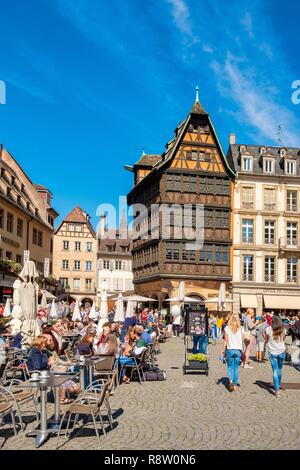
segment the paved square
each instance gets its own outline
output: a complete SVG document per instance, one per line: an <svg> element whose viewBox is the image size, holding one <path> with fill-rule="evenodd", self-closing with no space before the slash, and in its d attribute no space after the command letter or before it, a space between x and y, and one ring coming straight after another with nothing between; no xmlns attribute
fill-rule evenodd
<svg viewBox="0 0 300 470"><path fill-rule="evenodd" d="M230 394L219 380L226 376L227 368L218 359L222 344L210 347L210 365L209 376L198 374L183 375L182 370L184 351L182 339L173 338L161 345L162 353L157 356L160 368L167 371L167 380L163 382L132 383L118 387L111 401L112 408L116 411L116 425L114 430L107 432L106 436L101 436L102 448L106 450L135 449L157 450L168 449L300 449L300 390L283 391L282 398L278 399L255 383L257 381L270 382L272 378L270 363L254 364L254 369L240 369L240 389ZM97 449L97 442L92 426L77 431L61 448L66 450L89 449ZM16 437L9 431L9 436L2 449L34 449L34 438L27 438L24 434ZM285 365L283 371L283 382L300 382L300 374L291 366ZM51 437L40 449L53 449L57 439ZM4 430L0 427L0 436L4 436ZM29 424L27 430L32 428L33 424Z"/></svg>

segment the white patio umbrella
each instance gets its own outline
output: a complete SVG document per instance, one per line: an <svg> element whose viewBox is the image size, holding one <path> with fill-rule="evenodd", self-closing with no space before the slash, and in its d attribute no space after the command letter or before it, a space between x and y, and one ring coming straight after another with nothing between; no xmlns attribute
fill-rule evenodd
<svg viewBox="0 0 300 470"><path fill-rule="evenodd" d="M5 304L4 312L3 313L3 317L7 317L6 318L11 316L11 311L10 309L11 305L11 301L8 297Z"/></svg>
<svg viewBox="0 0 300 470"><path fill-rule="evenodd" d="M126 297L125 297L122 299L127 300L134 302L147 302L149 301L154 302L158 302L158 300L138 295L134 295Z"/></svg>
<svg viewBox="0 0 300 470"><path fill-rule="evenodd" d="M108 319L108 309L107 298L107 294L106 290L103 290L101 294L100 309L100 318L104 319Z"/></svg>
<svg viewBox="0 0 300 470"><path fill-rule="evenodd" d="M82 320L79 306L78 301L77 299L76 301L72 316L72 321L80 321Z"/></svg>
<svg viewBox="0 0 300 470"><path fill-rule="evenodd" d="M197 303L200 301L199 300L185 295L185 283L184 281L180 281L178 289L178 293L177 297L175 297L163 300L166 302L174 302L193 303L193 302Z"/></svg>
<svg viewBox="0 0 300 470"><path fill-rule="evenodd" d="M50 312L50 317L51 319L55 319L58 318L57 310L55 302L55 301L53 298Z"/></svg>
<svg viewBox="0 0 300 470"><path fill-rule="evenodd" d="M107 322L108 320L108 309L107 298L107 294L106 290L102 290L101 295L100 307L99 316L100 318L97 327L97 333L98 335L102 333L103 328L103 324Z"/></svg>
<svg viewBox="0 0 300 470"><path fill-rule="evenodd" d="M170 299L165 299L164 302L176 302L193 303L199 303L199 299L196 299L188 296L184 296L182 301L181 299L180 301L179 297L169 298Z"/></svg>
<svg viewBox="0 0 300 470"><path fill-rule="evenodd" d="M204 301L204 303L213 303L218 304L218 298L220 297L214 297L210 298ZM234 300L228 299L226 298L225 302L223 303L228 304L233 304L234 302Z"/></svg>
<svg viewBox="0 0 300 470"><path fill-rule="evenodd" d="M44 309L48 308L47 307L47 300L46 293L44 290L42 293L41 303L41 307Z"/></svg>
<svg viewBox="0 0 300 470"><path fill-rule="evenodd" d="M89 313L89 318L92 320L97 320L99 315L97 311L96 312L95 304L94 302Z"/></svg>
<svg viewBox="0 0 300 470"><path fill-rule="evenodd" d="M126 309L125 318L131 318L133 315L133 302L129 300L128 302L127 300L127 305Z"/></svg>
<svg viewBox="0 0 300 470"><path fill-rule="evenodd" d="M14 289L13 294L13 301L14 305L20 305L20 296L19 289L21 288L22 284L21 280L18 279L14 281L13 286Z"/></svg>
<svg viewBox="0 0 300 470"><path fill-rule="evenodd" d="M124 305L122 293L120 293L118 297L117 303L116 310L114 318L114 322L124 322Z"/></svg>
<svg viewBox="0 0 300 470"><path fill-rule="evenodd" d="M220 285L218 297L218 303L217 301L218 307L218 309L223 309L225 305L226 299L226 294L225 283L221 283Z"/></svg>
<svg viewBox="0 0 300 470"><path fill-rule="evenodd" d="M184 281L180 281L178 289L178 297L180 301L184 301L185 293L185 283Z"/></svg>
<svg viewBox="0 0 300 470"><path fill-rule="evenodd" d="M25 263L19 277L24 281L19 289L20 303L22 310L22 323L21 330L24 335L23 342L25 344L30 344L35 337L40 334L40 328L36 318L37 313L38 297L39 287L35 280L38 276L34 261L29 261Z"/></svg>

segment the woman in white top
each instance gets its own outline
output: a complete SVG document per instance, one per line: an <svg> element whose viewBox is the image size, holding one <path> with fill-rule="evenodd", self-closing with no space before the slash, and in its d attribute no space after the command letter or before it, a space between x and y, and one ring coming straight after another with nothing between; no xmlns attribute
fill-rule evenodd
<svg viewBox="0 0 300 470"><path fill-rule="evenodd" d="M173 316L172 328L173 332L173 336L175 337L179 337L181 322L181 315L177 315L179 316Z"/></svg>
<svg viewBox="0 0 300 470"><path fill-rule="evenodd" d="M267 342L269 351L269 359L272 367L273 375L273 380L275 391L275 396L280 398L280 388L282 377L282 369L285 357L285 345L284 340L285 334L284 325L281 319L278 315L274 315L272 319L272 325L266 328L264 333L265 341Z"/></svg>
<svg viewBox="0 0 300 470"><path fill-rule="evenodd" d="M232 314L229 319L228 323L224 331L224 347L222 355L226 350L226 356L228 371L229 387L229 391L231 392L237 389L238 377L238 368L241 360L243 345L243 341L244 331L240 324L240 318L238 314Z"/></svg>

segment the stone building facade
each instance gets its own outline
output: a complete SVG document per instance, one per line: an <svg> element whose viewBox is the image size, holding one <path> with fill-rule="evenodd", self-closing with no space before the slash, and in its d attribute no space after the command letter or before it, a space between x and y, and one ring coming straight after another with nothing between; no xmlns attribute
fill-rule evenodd
<svg viewBox="0 0 300 470"><path fill-rule="evenodd" d="M300 174L300 149L295 148L258 146L239 144L231 144L228 153L228 159L236 173L233 203L233 295L235 311L252 306L259 314L263 309L272 310L300 310Z"/></svg>
<svg viewBox="0 0 300 470"><path fill-rule="evenodd" d="M128 195L128 205L142 204L147 208L135 217L135 230L133 244L133 265L134 285L137 293L158 299L160 307L166 298L176 297L180 280L185 280L186 294L194 297L198 296L199 302L217 296L221 282L225 282L227 293L230 289L232 276L231 271L232 248L231 243L231 201L234 174L225 157L209 115L202 106L197 96L191 111L183 122L176 128L174 138L167 143L165 152L161 155L154 154L148 155L143 154L135 165L124 168L134 173L134 186ZM186 206L190 206L192 213L191 229L196 229L196 205L202 205L204 212L203 248L199 249L190 246L188 237L179 237L176 232L179 224L171 214L169 236L164 234L164 223L161 210L153 211L153 205L165 205L169 207L175 203L184 211ZM156 234L149 237L149 227L155 228Z"/></svg>
<svg viewBox="0 0 300 470"><path fill-rule="evenodd" d="M60 296L61 300L66 300L70 302L77 299L84 307L90 305L97 300L96 293L96 274L97 252L97 240L95 232L91 224L89 215L78 206L69 213L61 223L54 235L53 256L53 269L55 277L60 280L61 285L64 287L65 293Z"/></svg>
<svg viewBox="0 0 300 470"><path fill-rule="evenodd" d="M50 259L50 268L49 273L52 274L53 243L54 223L58 214L52 206L52 195L50 191L43 186L34 184L29 177L10 153L0 145L0 232L1 236L0 251L0 259L5 260L10 260L15 263L19 264L23 264L24 260L24 250L29 251L30 255L30 259L34 261L40 274L43 275L45 258ZM1 285L0 298L2 298L4 288L7 295L11 289L15 277L2 276Z"/></svg>

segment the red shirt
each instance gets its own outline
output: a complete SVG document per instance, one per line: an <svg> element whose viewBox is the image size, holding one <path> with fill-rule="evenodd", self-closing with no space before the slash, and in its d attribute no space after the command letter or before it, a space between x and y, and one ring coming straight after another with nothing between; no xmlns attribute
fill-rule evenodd
<svg viewBox="0 0 300 470"><path fill-rule="evenodd" d="M146 322L147 322L148 318L147 312L144 310L141 314L141 321Z"/></svg>

